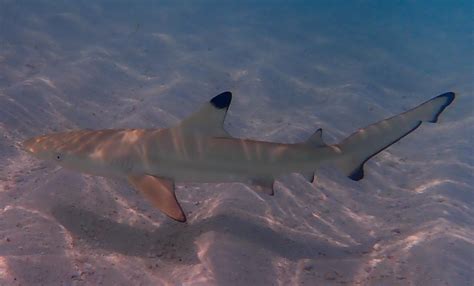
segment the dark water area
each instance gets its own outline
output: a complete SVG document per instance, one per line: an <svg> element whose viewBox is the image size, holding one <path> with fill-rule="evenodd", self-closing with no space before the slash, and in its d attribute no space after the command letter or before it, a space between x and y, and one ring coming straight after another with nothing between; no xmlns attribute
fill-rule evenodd
<svg viewBox="0 0 474 286"><path fill-rule="evenodd" d="M474 5L472 1L56 1L49 0L27 1L0 0L0 241L0 285L473 285L473 281L474 135ZM274 198L253 192L251 184L177 184L176 194L189 219L185 225L170 220L135 192L125 181L83 175L44 163L23 152L21 141L44 133L90 128L165 128L180 122L216 95L229 89L235 95L223 126L235 137L290 143L302 142L321 126L326 143L336 143L359 128L404 111L446 91L456 92L457 98L441 116L439 124L424 124L415 132L366 163L366 179L355 183L331 168L317 170L313 185L296 173L277 179Z"/></svg>

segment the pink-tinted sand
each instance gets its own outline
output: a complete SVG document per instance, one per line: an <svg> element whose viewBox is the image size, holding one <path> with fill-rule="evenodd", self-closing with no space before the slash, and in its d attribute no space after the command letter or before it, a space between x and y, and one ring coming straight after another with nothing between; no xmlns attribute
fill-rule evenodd
<svg viewBox="0 0 474 286"><path fill-rule="evenodd" d="M473 147L474 124L472 31L462 25L466 14L462 6L440 10L408 4L378 16L370 5L363 6L356 17L348 7L305 7L223 4L157 4L149 1L132 4L43 1L0 1L0 285L472 285L474 280L474 228ZM459 95L437 124L427 124L366 164L366 178L354 183L330 167L317 171L314 185L295 173L277 180L275 197L256 194L248 184L177 184L177 196L188 216L185 225L168 219L128 186L127 182L77 174L39 161L19 149L21 140L44 133L82 128L159 128L173 125L223 90L231 90L235 95L224 126L234 136L281 142L303 142L317 127L322 127L327 143L336 143L356 129L402 111L450 89ZM422 15L413 21L409 13Z"/></svg>

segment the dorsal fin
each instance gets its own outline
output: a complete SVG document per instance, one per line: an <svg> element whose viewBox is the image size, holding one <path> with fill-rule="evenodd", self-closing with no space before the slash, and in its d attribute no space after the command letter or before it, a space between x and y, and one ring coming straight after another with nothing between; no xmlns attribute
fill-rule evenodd
<svg viewBox="0 0 474 286"><path fill-rule="evenodd" d="M216 96L194 113L182 121L176 126L173 128L179 128L182 133L195 133L219 137L231 137L223 127L224 120L232 99L232 92L226 91Z"/></svg>
<svg viewBox="0 0 474 286"><path fill-rule="evenodd" d="M323 140L322 135L322 130L323 129L319 128L312 134L306 142L306 144L310 145L314 147L321 147L326 146L326 144Z"/></svg>

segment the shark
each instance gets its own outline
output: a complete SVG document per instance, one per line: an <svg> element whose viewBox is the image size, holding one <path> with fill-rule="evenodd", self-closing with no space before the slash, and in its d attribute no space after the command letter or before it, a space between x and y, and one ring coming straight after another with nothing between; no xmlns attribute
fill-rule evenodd
<svg viewBox="0 0 474 286"><path fill-rule="evenodd" d="M326 144L322 137L322 129L318 129L304 142L287 144L232 137L224 128L224 121L232 100L232 92L226 91L214 97L195 112L175 125L168 128L156 129L127 129L79 130L47 134L31 138L23 142L23 148L37 158L55 163L65 168L88 174L112 178L124 178L154 206L176 221L185 222L186 216L175 195L175 183L205 183L238 182L250 183L256 191L273 196L275 181L279 176L290 173L300 173L312 183L314 179L314 172L323 164L332 164L351 180L360 181L364 176L364 164L372 157L417 129L424 122L437 122L439 116L455 98L455 93L447 92L433 98L407 111L357 130L337 144Z"/></svg>

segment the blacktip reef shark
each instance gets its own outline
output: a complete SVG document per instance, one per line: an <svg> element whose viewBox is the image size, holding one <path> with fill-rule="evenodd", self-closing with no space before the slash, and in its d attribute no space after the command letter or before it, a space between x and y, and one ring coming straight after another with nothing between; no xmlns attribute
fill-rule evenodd
<svg viewBox="0 0 474 286"><path fill-rule="evenodd" d="M363 165L372 157L418 128L422 122L437 122L439 116L455 97L454 92L448 92L433 98L410 110L358 130L337 144L329 145L322 140L322 130L318 129L307 141L301 143L287 144L236 138L232 137L222 126L232 99L232 92L223 92L213 98L196 112L173 127L162 129L127 129L81 130L43 135L26 140L23 144L24 149L40 159L54 162L66 168L98 176L127 178L130 184L164 213L177 221L186 222L186 217L176 198L174 188L175 182L199 182L204 183L227 182L251 182L257 190L273 195L273 187L275 178L287 173L299 172L312 182L314 178L314 172L322 163L332 163L351 179L358 181L364 177Z"/></svg>

